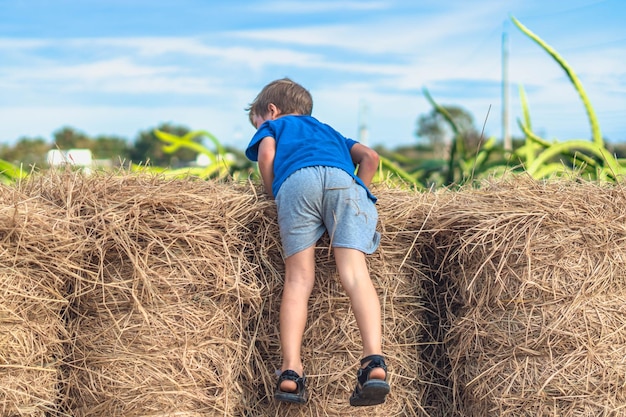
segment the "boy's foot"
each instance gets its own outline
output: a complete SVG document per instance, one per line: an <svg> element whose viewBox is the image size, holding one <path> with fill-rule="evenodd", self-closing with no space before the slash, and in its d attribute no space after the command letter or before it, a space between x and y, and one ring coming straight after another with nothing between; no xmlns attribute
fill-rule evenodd
<svg viewBox="0 0 626 417"><path fill-rule="evenodd" d="M371 355L361 359L361 366L357 374L357 384L353 393L350 399L350 405L355 406L369 406L384 403L387 395L390 391L390 385L386 382L387 374L387 368L384 359L381 355ZM380 369L384 370L384 378L373 378L381 375Z"/></svg>
<svg viewBox="0 0 626 417"><path fill-rule="evenodd" d="M279 401L299 404L303 404L307 402L306 379L305 374L301 378L294 370L285 370L280 375L278 380L276 389L274 394L274 398ZM281 384L285 381L293 381L297 388L293 391L284 391Z"/></svg>

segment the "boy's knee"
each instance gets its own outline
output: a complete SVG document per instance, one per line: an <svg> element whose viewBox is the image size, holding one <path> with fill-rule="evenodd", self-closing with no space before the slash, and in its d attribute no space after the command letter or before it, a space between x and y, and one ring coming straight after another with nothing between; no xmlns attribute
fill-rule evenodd
<svg viewBox="0 0 626 417"><path fill-rule="evenodd" d="M312 288L314 283L314 271L299 270L297 271L287 271L284 280L284 285L297 286L299 287Z"/></svg>

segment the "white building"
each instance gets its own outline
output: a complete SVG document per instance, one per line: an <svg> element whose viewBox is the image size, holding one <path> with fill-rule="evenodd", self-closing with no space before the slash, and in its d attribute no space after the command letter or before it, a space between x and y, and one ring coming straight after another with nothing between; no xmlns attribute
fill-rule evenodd
<svg viewBox="0 0 626 417"><path fill-rule="evenodd" d="M94 162L91 150L87 149L72 149L65 151L53 149L47 152L47 162L50 167L56 167L66 165L74 166L82 169L87 173L91 172Z"/></svg>

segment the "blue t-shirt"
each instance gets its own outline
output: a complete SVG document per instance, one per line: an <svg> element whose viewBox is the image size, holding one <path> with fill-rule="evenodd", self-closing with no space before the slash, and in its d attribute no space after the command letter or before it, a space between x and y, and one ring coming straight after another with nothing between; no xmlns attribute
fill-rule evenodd
<svg viewBox="0 0 626 417"><path fill-rule="evenodd" d="M356 182L366 189L371 200L376 202L376 197L372 195L361 179L355 175L355 167L350 154L350 148L359 142L346 138L330 126L320 122L312 116L298 115L288 115L272 120L265 121L259 128L251 140L245 152L246 156L252 161L258 161L258 147L261 140L267 137L272 137L276 142L276 153L274 163L274 177L272 188L274 195L278 194L281 185L291 174L300 169L313 166L328 166L342 169L354 178Z"/></svg>

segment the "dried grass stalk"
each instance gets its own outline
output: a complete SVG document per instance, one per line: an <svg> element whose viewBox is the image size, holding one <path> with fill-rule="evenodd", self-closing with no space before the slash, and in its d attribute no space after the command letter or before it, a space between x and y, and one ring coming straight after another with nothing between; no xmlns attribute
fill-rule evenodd
<svg viewBox="0 0 626 417"><path fill-rule="evenodd" d="M83 177L78 175L62 173L56 176L51 175L32 185L31 191L64 208L68 216L80 222L84 244L91 249L84 258L83 274L73 280L67 328L71 335L65 380L67 392L63 407L76 416L215 415L242 415L245 409L239 380L250 355L250 348L245 329L260 304L260 290L254 279L255 266L247 262L245 253L251 251L248 224L259 214L255 208L256 196L235 186L188 180L172 180L140 175Z"/></svg>
<svg viewBox="0 0 626 417"><path fill-rule="evenodd" d="M626 281L626 189L621 186L603 187L591 183L555 182L545 184L518 180L513 183L499 182L487 187L481 192L459 194L438 214L439 244L446 249L447 259L442 272L448 278L447 301L450 326L445 342L451 367L451 378L459 408L464 415L531 416L609 416L626 415L626 327L623 323Z"/></svg>
<svg viewBox="0 0 626 417"><path fill-rule="evenodd" d="M62 314L68 305L65 286L68 278L74 275L79 255L72 249L77 241L60 211L36 198L31 198L12 187L0 186L0 414L7 416L23 415L28 416L58 415L61 396L59 388L62 364L64 359L64 345L68 339Z"/></svg>
<svg viewBox="0 0 626 417"><path fill-rule="evenodd" d="M626 293L626 188L571 181L535 182L519 178L485 183L481 189L421 194L378 187L381 240L380 250L368 258L372 278L380 294L384 315L384 352L388 358L392 391L385 405L363 409L350 408L347 400L353 388L361 349L360 338L348 301L339 283L327 237L318 243L316 277L303 353L312 399L303 407L278 404L272 400L280 360L278 313L284 272L274 205L253 186L129 174L84 176L73 173L51 172L13 188L0 188L0 241L3 293L0 299L0 325L4 339L0 349L0 393L5 415L138 416L263 415L374 416L626 416L626 327L623 322Z"/></svg>
<svg viewBox="0 0 626 417"><path fill-rule="evenodd" d="M380 203L382 236L381 246L375 254L368 257L371 276L380 296L383 313L383 350L388 359L390 382L393 390L384 406L366 408L352 408L347 402L356 381L356 373L362 349L361 341L348 298L341 287L327 236L318 242L316 253L316 282L309 303L308 323L303 342L303 360L307 375L310 398L305 407L276 403L273 398L276 382L275 370L280 368L281 362L278 328L278 316L284 273L278 230L273 205L264 206L266 211L259 219L252 263L259 265L258 280L262 283L264 304L261 315L255 324L255 355L245 386L245 391L250 394L250 415L337 416L389 416L424 415L422 405L425 387L421 353L424 331L424 326L419 257L415 252L415 233L402 230L405 225L421 214L422 206L414 203L421 197L415 194L399 193L393 196L394 190L381 190L381 201L389 193L389 203Z"/></svg>

